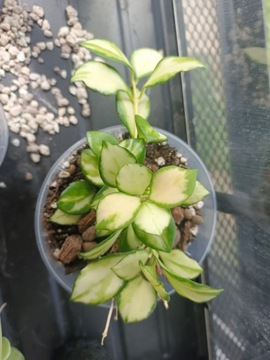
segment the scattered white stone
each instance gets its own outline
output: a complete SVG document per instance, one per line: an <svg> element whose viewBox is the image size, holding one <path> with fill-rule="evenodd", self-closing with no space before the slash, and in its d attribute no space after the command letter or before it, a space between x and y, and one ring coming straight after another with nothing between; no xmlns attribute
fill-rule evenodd
<svg viewBox="0 0 270 360"><path fill-rule="evenodd" d="M57 203L56 202L52 202L54 203L51 203L50 207L54 209L58 208L57 207Z"/></svg>
<svg viewBox="0 0 270 360"><path fill-rule="evenodd" d="M25 55L23 51L22 52L21 50L17 56L17 60L21 62L24 62L25 59Z"/></svg>
<svg viewBox="0 0 270 360"><path fill-rule="evenodd" d="M196 225L190 228L190 232L195 238L197 236L198 232L198 226Z"/></svg>
<svg viewBox="0 0 270 360"><path fill-rule="evenodd" d="M166 162L164 158L162 157L158 157L160 158L155 159L156 163L160 166L166 165L165 164Z"/></svg>
<svg viewBox="0 0 270 360"><path fill-rule="evenodd" d="M78 124L78 120L76 116L72 115L69 117L69 122L73 125L77 125Z"/></svg>
<svg viewBox="0 0 270 360"><path fill-rule="evenodd" d="M39 151L41 155L48 156L50 155L50 150L48 146L43 144L42 144L40 145L39 146Z"/></svg>
<svg viewBox="0 0 270 360"><path fill-rule="evenodd" d="M42 7L40 6L34 5L33 8L33 12L40 18L44 17L44 11Z"/></svg>
<svg viewBox="0 0 270 360"><path fill-rule="evenodd" d="M73 107L69 105L69 100L63 96L57 84L61 79L54 78L50 79L38 71L32 72L29 63L35 61L42 64L46 58L40 56L42 52L53 51L55 46L60 46L60 56L58 60L71 58L71 62L74 71L81 64L91 59L91 55L88 50L79 47L79 42L94 37L84 29L78 19L78 13L71 5L66 8L67 25L60 28L57 36L53 38L50 24L45 15L44 9L40 6L20 5L17 0L5 0L1 10L3 15L0 20L0 79L11 73L13 78L10 85L0 84L0 101L6 114L8 125L11 132L18 134L27 141L26 149L32 160L36 163L40 161L41 156L49 156L49 146L36 143L36 133L40 128L52 135L60 132L60 126L76 125L78 121ZM86 100L88 96L84 86L80 83L70 87L70 93L77 97L81 105L81 114L87 118L90 114L90 107ZM50 39L32 44L31 33L34 23L40 27L45 37L52 37ZM47 103L46 97L40 96L41 91L51 91L55 101ZM68 75L67 70L56 67L55 71L62 79L66 79ZM19 146L20 138L12 139L13 146ZM39 96L36 101L34 95L37 88Z"/></svg>
<svg viewBox="0 0 270 360"><path fill-rule="evenodd" d="M36 153L31 153L30 156L31 160L35 163L36 163L40 162L40 158L41 158L40 154Z"/></svg>
<svg viewBox="0 0 270 360"><path fill-rule="evenodd" d="M24 176L26 181L31 181L33 178L33 174L31 172L27 171Z"/></svg>
<svg viewBox="0 0 270 360"><path fill-rule="evenodd" d="M182 156L180 160L182 164L187 164L187 158L183 157Z"/></svg>
<svg viewBox="0 0 270 360"><path fill-rule="evenodd" d="M20 145L20 139L16 138L15 138L11 140L11 144L16 147L19 147Z"/></svg>
<svg viewBox="0 0 270 360"><path fill-rule="evenodd" d="M70 162L69 161L65 161L62 165L62 168L65 169L69 168L70 166Z"/></svg>
<svg viewBox="0 0 270 360"><path fill-rule="evenodd" d="M70 173L66 171L61 171L58 176L60 178L66 178L70 177Z"/></svg>
<svg viewBox="0 0 270 360"><path fill-rule="evenodd" d="M7 186L2 180L0 183L0 188L4 189L8 187Z"/></svg>
<svg viewBox="0 0 270 360"><path fill-rule="evenodd" d="M204 201L200 200L202 201L200 201L194 205L195 208L199 210L200 209L202 209L204 205Z"/></svg>
<svg viewBox="0 0 270 360"><path fill-rule="evenodd" d="M47 49L51 51L54 49L54 45L53 41L47 41L46 44Z"/></svg>
<svg viewBox="0 0 270 360"><path fill-rule="evenodd" d="M60 75L63 79L66 79L67 77L67 71L65 70L61 70Z"/></svg>

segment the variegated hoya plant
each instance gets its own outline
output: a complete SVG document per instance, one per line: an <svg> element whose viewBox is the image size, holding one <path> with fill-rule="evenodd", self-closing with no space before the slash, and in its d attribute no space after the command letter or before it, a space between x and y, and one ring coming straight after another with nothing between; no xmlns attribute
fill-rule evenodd
<svg viewBox="0 0 270 360"><path fill-rule="evenodd" d="M15 348L16 347L11 346L10 342L6 337L2 336L1 316L1 313L5 305L5 304L0 307L0 360L23 360L25 359L21 352Z"/></svg>
<svg viewBox="0 0 270 360"><path fill-rule="evenodd" d="M186 57L163 57L161 53L153 49L143 48L134 51L129 60L115 44L106 40L94 39L80 43L82 46L108 59L124 64L130 72L130 84L126 83L115 68L103 62L90 61L80 66L71 77L73 82L82 81L87 87L104 95L115 95L117 114L129 133L129 138L121 141L110 134L99 131L87 131L88 148L82 151L80 165L86 180L73 182L61 195L57 203L57 208L51 219L52 223L73 224L92 209L96 209L96 236L101 239L96 246L89 251L81 253L80 257L90 262L80 272L76 280L71 296L71 300L88 304L99 304L112 300L109 315L109 319L112 312L114 298L122 319L126 322L140 321L148 317L155 308L159 297L167 307L170 297L161 278L166 279L179 295L197 302L207 302L223 291L194 281L202 272L201 266L179 249L172 248L175 238L175 223L170 210L177 206L188 206L198 202L209 193L197 179L197 169L185 169L178 166L164 166L154 173L143 164L146 152L146 144L150 142L163 142L167 140L166 136L158 132L149 124L150 102L147 89L168 80L180 72L192 70L203 66L197 59ZM120 251L114 253L110 251L116 242ZM103 335L107 335L109 321ZM139 90L139 82L143 84Z"/></svg>

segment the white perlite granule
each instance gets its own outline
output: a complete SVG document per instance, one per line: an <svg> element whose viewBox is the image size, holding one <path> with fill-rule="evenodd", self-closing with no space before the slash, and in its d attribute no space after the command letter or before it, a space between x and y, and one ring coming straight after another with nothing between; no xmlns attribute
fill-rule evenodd
<svg viewBox="0 0 270 360"><path fill-rule="evenodd" d="M57 35L53 37L49 21L45 17L44 9L40 6L19 5L16 0L5 0L0 19L0 102L3 106L10 131L26 140L26 150L30 155L30 159L36 163L40 161L41 156L49 156L51 152L47 144L37 144L36 134L40 129L51 135L60 132L61 126L77 125L78 121L73 107L57 85L61 79L66 79L68 75L67 71L59 66L52 69L55 76L50 78L41 72L31 71L30 64L36 62L40 64L44 63L44 52L52 53L57 47L59 49L53 53L54 59L58 56L60 65L63 61L71 62L73 71L91 58L89 51L79 46L79 42L93 38L92 34L83 29L78 17L77 11L71 6L66 7L66 25L60 28ZM69 87L70 93L80 105L82 117L90 117L90 109L88 101L88 94L82 83L76 83ZM43 34L44 40L33 44L32 35L34 27L39 27ZM45 101L49 92L54 101ZM18 141L12 144L18 147ZM50 64L45 64L41 66L50 66Z"/></svg>

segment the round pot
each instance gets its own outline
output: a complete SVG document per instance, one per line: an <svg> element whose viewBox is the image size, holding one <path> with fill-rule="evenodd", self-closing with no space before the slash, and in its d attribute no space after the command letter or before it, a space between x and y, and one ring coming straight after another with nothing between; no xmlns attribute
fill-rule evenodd
<svg viewBox="0 0 270 360"><path fill-rule="evenodd" d="M202 161L199 157L189 145L174 135L166 131L157 128L157 130L167 136L169 145L175 148L184 155L187 160L189 168L194 168L198 169L198 179L205 187L209 191L209 195L204 200L204 206L202 209L202 214L204 221L199 227L199 231L195 240L188 246L187 253L201 264L209 251L213 239L216 222L216 198L214 188L208 172ZM47 241L42 224L43 209L47 196L50 184L54 181L57 175L62 169L62 165L68 158L85 144L86 140L85 138L76 143L65 152L55 163L47 175L43 183L38 197L35 215L35 230L38 247L42 258L49 271L51 272L60 285L64 287L67 291L71 292L77 274L75 273L68 275L65 274L64 266L51 255L51 250ZM118 137L126 129L122 126L113 126L102 130Z"/></svg>
<svg viewBox="0 0 270 360"><path fill-rule="evenodd" d="M4 112L2 108L1 106L0 109L0 167L3 161L7 150L8 144L8 128Z"/></svg>

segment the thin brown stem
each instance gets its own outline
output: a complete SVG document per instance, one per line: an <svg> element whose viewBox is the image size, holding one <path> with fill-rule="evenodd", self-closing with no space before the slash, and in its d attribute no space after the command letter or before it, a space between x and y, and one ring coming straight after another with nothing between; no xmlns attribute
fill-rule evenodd
<svg viewBox="0 0 270 360"><path fill-rule="evenodd" d="M105 339L108 335L109 328L110 324L113 311L114 305L114 299L112 299L106 322L104 330L102 334L101 344L102 346L104 345L104 341Z"/></svg>

